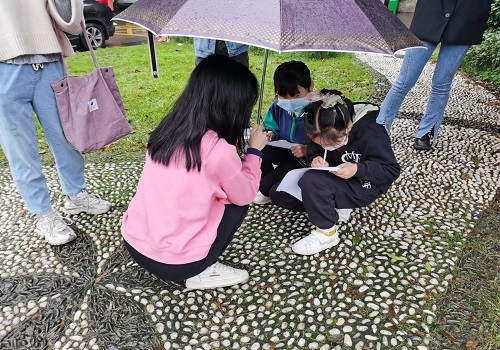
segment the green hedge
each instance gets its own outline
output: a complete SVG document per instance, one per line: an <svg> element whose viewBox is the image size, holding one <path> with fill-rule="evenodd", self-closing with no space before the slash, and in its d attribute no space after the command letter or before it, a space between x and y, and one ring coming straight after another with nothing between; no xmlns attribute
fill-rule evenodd
<svg viewBox="0 0 500 350"><path fill-rule="evenodd" d="M461 67L467 72L471 74L477 79L495 84L496 86L500 87L500 0L495 0L492 5L490 17L488 21L488 30L485 32L482 44L473 46L469 51Z"/></svg>
<svg viewBox="0 0 500 350"><path fill-rule="evenodd" d="M488 20L488 27L492 29L500 29L500 0L495 0L492 5L491 10L491 14Z"/></svg>

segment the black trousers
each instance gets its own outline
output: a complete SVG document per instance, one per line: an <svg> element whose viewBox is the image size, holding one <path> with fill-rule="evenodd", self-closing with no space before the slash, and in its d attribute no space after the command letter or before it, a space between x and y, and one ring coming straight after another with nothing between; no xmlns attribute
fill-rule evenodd
<svg viewBox="0 0 500 350"><path fill-rule="evenodd" d="M263 195L268 196L272 187L280 183L287 173L292 170L302 168L303 166L300 162L300 160L293 156L290 150L282 148L270 146L265 146L262 151L262 160L261 167L262 175L259 190ZM273 164L277 165L276 169Z"/></svg>
<svg viewBox="0 0 500 350"><path fill-rule="evenodd" d="M299 186L302 192L302 202L286 192L276 191L278 184L271 189L270 194L273 203L287 209L295 211L303 211L307 212L310 222L321 229L329 229L338 223L339 216L335 208L340 209L350 209L364 207L370 204L382 194L376 186L364 184L359 180L353 179L342 179L326 171L316 171L312 170L305 173L299 181Z"/></svg>
<svg viewBox="0 0 500 350"><path fill-rule="evenodd" d="M183 264L165 264L151 259L143 255L137 251L129 244L124 239L124 243L132 258L142 267L161 279L169 281L183 281L200 273L210 266L215 263L230 243L235 233L242 223L248 211L248 206L237 206L229 203L225 208L224 214L217 230L217 236L210 249L207 256L203 259L191 263Z"/></svg>

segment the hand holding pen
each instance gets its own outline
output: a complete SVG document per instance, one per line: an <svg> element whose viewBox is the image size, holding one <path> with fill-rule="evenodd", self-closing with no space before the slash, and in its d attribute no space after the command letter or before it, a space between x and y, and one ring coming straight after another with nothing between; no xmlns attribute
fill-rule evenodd
<svg viewBox="0 0 500 350"><path fill-rule="evenodd" d="M314 158L311 164L311 167L329 167L329 163L326 160L327 149L326 151L325 149L324 156L322 157L318 156Z"/></svg>

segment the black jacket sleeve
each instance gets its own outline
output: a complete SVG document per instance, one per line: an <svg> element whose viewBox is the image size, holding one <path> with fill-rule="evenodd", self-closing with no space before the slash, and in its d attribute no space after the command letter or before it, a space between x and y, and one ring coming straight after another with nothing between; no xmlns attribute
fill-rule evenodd
<svg viewBox="0 0 500 350"><path fill-rule="evenodd" d="M398 164L391 146L389 135L384 132L377 132L367 145L366 153L366 157L364 161L357 163L358 169L354 177L362 181L368 181L384 189L391 185L400 175L400 165Z"/></svg>

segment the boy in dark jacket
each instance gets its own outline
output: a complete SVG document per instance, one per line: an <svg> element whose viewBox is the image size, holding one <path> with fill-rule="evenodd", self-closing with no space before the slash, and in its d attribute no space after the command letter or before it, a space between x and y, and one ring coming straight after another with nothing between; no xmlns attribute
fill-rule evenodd
<svg viewBox="0 0 500 350"><path fill-rule="evenodd" d="M322 170L307 171L298 182L302 196L302 202L286 192L277 191L278 184L271 189L270 196L274 203L288 209L307 212L310 220L316 227L309 235L292 245L292 251L302 255L311 255L337 245L340 240L338 232L338 222L348 221L352 208L366 207L387 191L391 185L400 176L400 167L395 158L388 135L384 127L376 123L379 107L368 103L354 105L337 90L322 90L321 93L310 93L307 98L313 101L304 111L304 127L310 139L307 145L307 165L313 168L338 166L339 170L330 172Z"/></svg>
<svg viewBox="0 0 500 350"><path fill-rule="evenodd" d="M306 145L308 138L304 129L303 109L310 103L304 99L307 94L313 90L314 84L311 78L309 68L301 61L289 61L278 66L274 74L274 85L277 98L270 107L263 120L264 128L271 137L272 141L284 140L294 144L290 149L268 145L263 150L261 169L262 177L258 193L253 203L262 205L271 202L269 195L270 188L279 183L290 170L305 167Z"/></svg>

